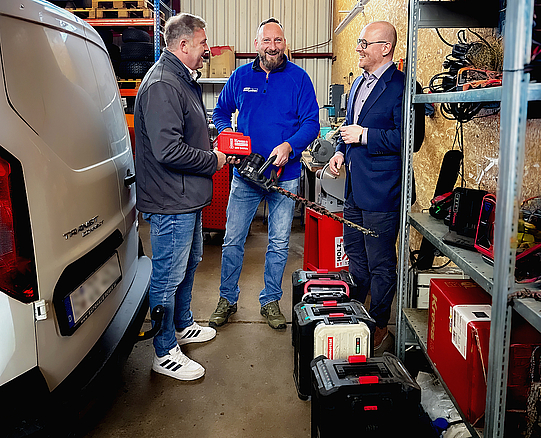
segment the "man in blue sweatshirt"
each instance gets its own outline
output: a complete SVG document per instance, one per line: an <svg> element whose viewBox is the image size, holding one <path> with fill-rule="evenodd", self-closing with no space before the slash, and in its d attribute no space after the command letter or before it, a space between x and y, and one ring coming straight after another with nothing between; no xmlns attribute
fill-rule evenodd
<svg viewBox="0 0 541 438"><path fill-rule="evenodd" d="M283 168L278 185L296 194L301 170L300 158L302 152L317 136L319 129L319 110L312 82L305 71L288 60L284 54L286 43L282 26L276 19L271 18L260 23L254 43L258 55L253 63L244 65L235 70L222 90L213 114L213 121L219 132L231 130L231 116L238 109L237 130L251 138L252 151L266 158L276 155L274 166ZM288 255L290 233L294 210L294 201L274 191L269 192L246 180L235 169L228 203L226 229L222 251L220 298L216 309L209 319L209 325L214 328L224 325L232 313L236 312L240 290L238 284L243 262L245 241L259 204L264 198L269 204L268 228L269 238L265 261L264 287L259 296L262 314L272 328L281 329L286 327L286 320L280 310L278 303L282 296L281 283Z"/></svg>

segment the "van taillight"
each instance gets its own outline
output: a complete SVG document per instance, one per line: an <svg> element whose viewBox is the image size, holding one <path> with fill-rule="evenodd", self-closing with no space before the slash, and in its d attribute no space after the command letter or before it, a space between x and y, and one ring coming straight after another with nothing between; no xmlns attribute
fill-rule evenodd
<svg viewBox="0 0 541 438"><path fill-rule="evenodd" d="M0 290L17 300L27 303L36 300L38 296L36 284L35 265L33 261L33 250L31 240L30 226L22 171L18 162L13 165L0 156Z"/></svg>

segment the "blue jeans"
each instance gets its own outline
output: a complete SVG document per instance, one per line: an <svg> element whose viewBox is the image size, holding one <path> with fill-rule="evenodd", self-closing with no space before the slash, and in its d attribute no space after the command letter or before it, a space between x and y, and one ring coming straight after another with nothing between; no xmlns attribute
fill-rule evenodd
<svg viewBox="0 0 541 438"><path fill-rule="evenodd" d="M370 308L369 312L376 322L376 326L382 328L386 327L390 316L392 302L396 291L397 279L396 267L397 263L396 252L396 243L399 227L400 212L374 212L362 210L355 205L351 194L344 204L344 218L376 232L379 238L368 236L357 230L350 227L344 226L344 247L349 259L349 271L352 275L357 285L357 290L352 294L352 298L364 303L370 290L371 296Z"/></svg>
<svg viewBox="0 0 541 438"><path fill-rule="evenodd" d="M161 329L155 336L153 341L155 350L158 357L164 356L178 344L175 335L175 329L180 330L189 326L194 322L190 308L195 271L202 257L203 251L203 239L202 234L201 211L195 213L166 215L158 214L143 214L143 218L150 223L150 237L152 249L152 269L149 296L150 309L161 304L164 308L164 315Z"/></svg>
<svg viewBox="0 0 541 438"><path fill-rule="evenodd" d="M269 243L266 252L264 274L264 288L259 295L259 299L261 306L281 299L283 293L281 288L283 273L287 262L289 246L289 239L294 211L295 201L273 191L268 192L254 185L235 175L232 181L227 211L226 231L222 248L222 258L220 296L226 299L231 304L235 304L238 300L240 292L238 283L243 263L245 242L252 222L260 203L264 198L268 203L269 208L268 223L268 233ZM280 187L296 194L299 180L297 179L279 182Z"/></svg>

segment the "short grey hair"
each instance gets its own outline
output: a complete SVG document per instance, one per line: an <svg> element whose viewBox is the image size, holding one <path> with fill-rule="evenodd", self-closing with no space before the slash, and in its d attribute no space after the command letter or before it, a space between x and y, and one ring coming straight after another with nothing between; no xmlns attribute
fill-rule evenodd
<svg viewBox="0 0 541 438"><path fill-rule="evenodd" d="M176 48L182 39L192 39L195 31L206 28L206 22L201 17L186 13L182 13L168 19L165 25L164 40L165 38L166 47L176 49Z"/></svg>
<svg viewBox="0 0 541 438"><path fill-rule="evenodd" d="M261 22L258 27L256 34L256 38L259 38L260 33L262 29L266 24L273 23L277 24L282 30L283 31L284 30L282 24L276 18L272 17L269 18Z"/></svg>

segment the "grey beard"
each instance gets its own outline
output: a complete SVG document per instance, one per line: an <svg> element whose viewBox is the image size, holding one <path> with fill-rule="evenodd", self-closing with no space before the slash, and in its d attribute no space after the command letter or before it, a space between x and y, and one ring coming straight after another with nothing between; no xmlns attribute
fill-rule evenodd
<svg viewBox="0 0 541 438"><path fill-rule="evenodd" d="M267 70L271 71L278 67L282 64L283 60L283 56L280 58L269 60L264 56L260 56L260 60L263 65Z"/></svg>

